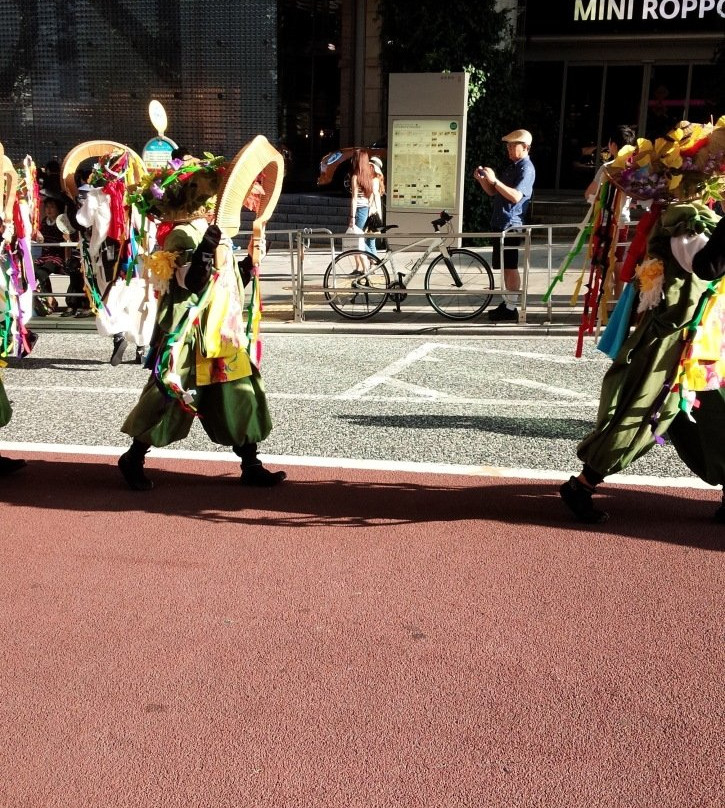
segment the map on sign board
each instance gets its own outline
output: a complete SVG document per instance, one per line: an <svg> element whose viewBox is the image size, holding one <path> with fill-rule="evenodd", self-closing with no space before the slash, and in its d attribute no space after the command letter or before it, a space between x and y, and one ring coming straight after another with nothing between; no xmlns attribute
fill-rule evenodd
<svg viewBox="0 0 725 808"><path fill-rule="evenodd" d="M458 122L450 119L392 120L391 175L389 179L387 193L390 207L397 208L438 210L454 206L455 200L460 128Z"/></svg>

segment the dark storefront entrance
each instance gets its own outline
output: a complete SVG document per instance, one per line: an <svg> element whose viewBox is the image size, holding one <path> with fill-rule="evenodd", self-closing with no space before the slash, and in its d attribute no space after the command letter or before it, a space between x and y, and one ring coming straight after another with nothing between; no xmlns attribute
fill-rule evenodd
<svg viewBox="0 0 725 808"><path fill-rule="evenodd" d="M713 24L725 29L725 19L718 17L715 6L713 20L690 20L690 26L702 32L682 30L687 20L678 19L667 37L662 34L663 24L641 31L635 12L632 20L574 20L576 12L588 8L589 4L568 0L557 9L547 3L545 17L539 4L528 3L526 19L525 67L526 121L535 134L537 182L541 187L562 190L584 189L601 161L609 130L621 123L633 126L639 135L651 138L663 136L680 120L704 121L725 113L722 107L722 65L718 69L712 58L724 35L711 33ZM633 13L647 4L631 2ZM622 33L628 24L632 27L632 37ZM578 24L585 26L574 36Z"/></svg>

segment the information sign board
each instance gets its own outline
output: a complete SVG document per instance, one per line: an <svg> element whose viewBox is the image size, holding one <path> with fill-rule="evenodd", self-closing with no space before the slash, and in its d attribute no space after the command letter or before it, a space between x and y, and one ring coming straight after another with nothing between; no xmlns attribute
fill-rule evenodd
<svg viewBox="0 0 725 808"><path fill-rule="evenodd" d="M391 146L395 159L391 163L391 173L388 184L388 199L391 206L403 210L436 210L455 207L458 171L459 125L457 120L420 118L416 119L391 119L392 129Z"/></svg>

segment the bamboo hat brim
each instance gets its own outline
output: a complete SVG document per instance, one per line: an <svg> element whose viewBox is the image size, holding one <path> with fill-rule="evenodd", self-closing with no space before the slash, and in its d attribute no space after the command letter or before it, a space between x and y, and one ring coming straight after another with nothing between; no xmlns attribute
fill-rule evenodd
<svg viewBox="0 0 725 808"><path fill-rule="evenodd" d="M70 150L64 159L61 169L61 178L64 190L74 199L78 192L75 176L76 169L84 161L91 158L97 158L115 151L127 152L129 156L129 168L132 172L130 185L138 183L145 171L145 166L140 156L133 150L121 143L110 141L95 140L81 143Z"/></svg>
<svg viewBox="0 0 725 808"><path fill-rule="evenodd" d="M2 205L3 215L5 221L12 220L13 209L18 185L18 175L9 157L4 153L4 149L0 143L0 161L3 178Z"/></svg>
<svg viewBox="0 0 725 808"><path fill-rule="evenodd" d="M258 178L264 190L259 210L255 219L253 228L256 237L260 237L276 206L281 193L284 168L283 157L269 142L264 136L258 135L238 152L230 164L219 192L215 215L215 222L225 234L231 238L239 232L242 208Z"/></svg>

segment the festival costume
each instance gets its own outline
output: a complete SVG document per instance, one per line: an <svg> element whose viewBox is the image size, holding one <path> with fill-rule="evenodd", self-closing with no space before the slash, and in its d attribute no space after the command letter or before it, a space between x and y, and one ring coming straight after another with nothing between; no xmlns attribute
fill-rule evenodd
<svg viewBox="0 0 725 808"><path fill-rule="evenodd" d="M683 268L672 254L670 239L695 233L697 228L708 235L715 229L718 217L702 203L672 204L664 212L649 241L648 256L655 266L662 267L662 275L654 282L662 286L654 293L662 298L655 307L645 312L640 323L624 343L603 380L596 424L593 431L581 441L577 450L578 457L602 478L621 471L650 449L666 431L680 408L680 397L674 392L662 393L666 386L672 387L683 352L683 330L693 319L709 283Z"/></svg>
<svg viewBox="0 0 725 808"><path fill-rule="evenodd" d="M606 311L601 305L601 290L614 265L611 237L617 226L616 212L623 194L652 201L652 207L641 219L621 271L628 284L602 338L614 360L603 381L596 426L576 448L584 467L579 478L573 477L559 489L563 500L582 522L602 522L608 515L592 505L592 491L608 475L619 472L669 434L679 455L692 471L710 484L725 484L725 275L725 223L699 198L722 199L725 194L725 116L714 125L699 126L684 122L666 138L653 143L641 138L636 147L624 146L607 170L611 184L601 192L607 203L592 234L592 269L576 354L581 355L581 338ZM725 522L725 507L721 507L714 518ZM635 329L628 334L630 321L639 317Z"/></svg>
<svg viewBox="0 0 725 808"><path fill-rule="evenodd" d="M30 249L30 241L34 221L37 226L38 192L32 160L28 158L24 161L21 193L18 195L18 175L0 143L0 367L4 366L4 358L10 356L19 357L28 356L34 344L35 337L26 326L32 314L32 293L35 287L35 279ZM12 409L0 378L0 427L6 426L12 416ZM26 461L0 457L0 476L5 476L23 467Z"/></svg>
<svg viewBox="0 0 725 808"><path fill-rule="evenodd" d="M189 271L194 253L200 246L208 225L203 218L177 224L164 241L163 251L179 256L176 262L182 267L176 271L160 301L150 360L155 368L163 362L163 352L170 349L170 342L180 339L184 347L176 345L175 384L179 390L187 391L188 405L184 406L184 398L169 401L168 393L159 386L157 375L150 377L138 402L124 423L122 432L158 448L186 437L196 416L212 441L221 445L237 445L265 440L271 430L271 421L259 372L253 368L247 352L248 342L243 316L244 287L232 252L231 240L224 238L215 256L213 271L219 274L197 327L184 329L190 311L199 309L210 279L198 293L186 288L184 267ZM224 322L214 320L220 304L225 307ZM217 348L210 346L221 328L224 334ZM205 356L204 352L222 354L218 356Z"/></svg>
<svg viewBox="0 0 725 808"><path fill-rule="evenodd" d="M145 227L139 215L130 202L130 191L141 179L144 169L142 160L133 150L112 141L88 141L75 147L65 157L61 171L64 187L71 198L75 199L78 193L75 180L75 171L81 162L91 157L99 158L88 180L89 186L76 214L76 220L81 228L80 239L80 255L86 296L96 319L97 329L101 336L114 336L113 364L119 364L123 352L118 346L132 342L141 347L149 344L156 313L156 296L140 259L152 249L153 235L152 228Z"/></svg>
<svg viewBox="0 0 725 808"><path fill-rule="evenodd" d="M282 481L286 474L266 471L257 457L257 444L268 436L272 426L262 380L258 368L261 346L257 337L260 314L258 271L264 248L264 227L279 197L283 168L282 158L261 135L241 151L229 167L210 157L204 161L171 161L168 171L152 174L143 182L137 203L151 215L164 217L157 236L161 249L146 260L160 295L156 327L147 364L153 373L121 429L134 439L131 448L118 461L127 483L136 490L148 490L152 484L143 473L143 457L150 446L163 446L186 437L196 416L212 442L230 447L242 458L242 484L270 486ZM242 204L257 213L250 255L238 267L230 237L238 231ZM224 177L212 226L201 216ZM250 302L244 319L245 280L250 280ZM163 198L156 196L163 187Z"/></svg>

